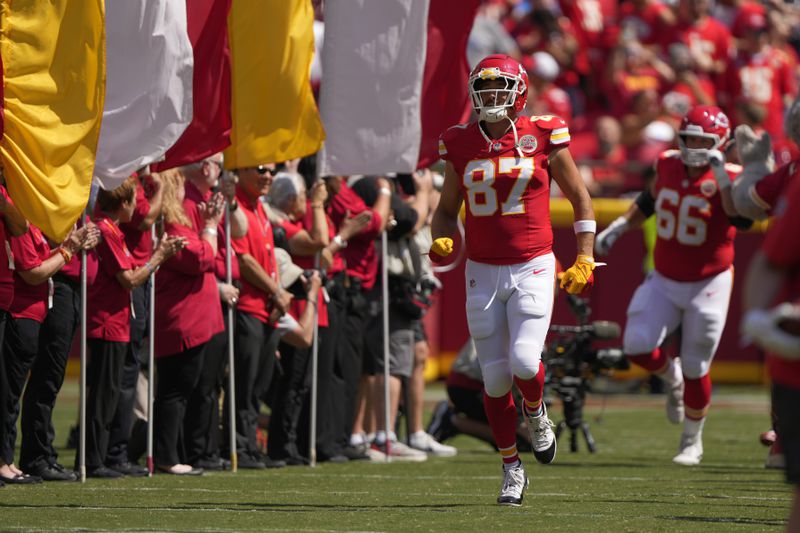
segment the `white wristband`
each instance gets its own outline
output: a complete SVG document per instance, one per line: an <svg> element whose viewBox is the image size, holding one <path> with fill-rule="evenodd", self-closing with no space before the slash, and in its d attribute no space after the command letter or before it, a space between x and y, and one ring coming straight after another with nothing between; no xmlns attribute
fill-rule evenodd
<svg viewBox="0 0 800 533"><path fill-rule="evenodd" d="M346 240L339 234L337 234L332 240L333 244L334 243L341 248L346 248L348 244Z"/></svg>
<svg viewBox="0 0 800 533"><path fill-rule="evenodd" d="M210 235L215 237L218 236L218 231L216 228L212 227L205 227L202 231L202 233L206 233Z"/></svg>
<svg viewBox="0 0 800 533"><path fill-rule="evenodd" d="M384 195L391 195L391 190L387 187L381 187L379 190L379 194Z"/></svg>
<svg viewBox="0 0 800 533"><path fill-rule="evenodd" d="M596 233L596 220L579 220L573 223L573 229L576 234L584 232Z"/></svg>

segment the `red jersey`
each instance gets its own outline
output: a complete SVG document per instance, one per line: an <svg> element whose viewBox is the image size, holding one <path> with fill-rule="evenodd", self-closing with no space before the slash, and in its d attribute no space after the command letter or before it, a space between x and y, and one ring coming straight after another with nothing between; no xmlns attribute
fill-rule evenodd
<svg viewBox="0 0 800 533"><path fill-rule="evenodd" d="M143 230L139 229L150 211L150 205L147 199L145 191L140 179L137 179L136 194L136 206L132 217L130 221L126 223L122 223L118 226L125 236L125 242L131 254L132 264L136 267L143 266L151 257L153 250L153 245L151 229Z"/></svg>
<svg viewBox="0 0 800 533"><path fill-rule="evenodd" d="M784 53L767 47L763 52L752 56L740 53L728 71L724 89L727 106L731 106L738 100L748 100L763 105L768 112L762 125L776 143L784 138L783 124L784 104L784 95L794 96L797 92L793 73Z"/></svg>
<svg viewBox="0 0 800 533"><path fill-rule="evenodd" d="M15 262L14 287L14 296L9 312L15 318L27 318L42 323L47 315L47 309L49 282L45 281L37 285L30 285L19 275L19 271L27 271L39 266L51 256L50 246L40 229L30 223L28 232L18 237L10 236L10 245Z"/></svg>
<svg viewBox="0 0 800 533"><path fill-rule="evenodd" d="M566 124L561 118L550 116L519 117L516 122L521 158L514 145L514 134L510 129L502 138L488 142L477 122L454 126L443 133L440 139L440 156L451 163L461 179L460 188L466 204L466 252L469 259L477 262L493 264L514 264L526 262L534 257L551 252L553 235L550 219L550 177L548 169L548 157L554 150L568 146L570 141L569 131Z"/></svg>
<svg viewBox="0 0 800 533"><path fill-rule="evenodd" d="M620 27L623 34L629 34L644 45L660 44L662 33L668 28L661 15L666 11L669 11L669 7L658 1L653 1L643 6L638 7L632 2L622 2L620 5Z"/></svg>
<svg viewBox="0 0 800 533"><path fill-rule="evenodd" d="M159 357L177 354L206 342L218 333L224 331L224 327L218 291L214 274L215 255L210 244L200 237L196 230L179 224L167 224L165 230L169 235L186 237L186 246L162 265L155 277L156 306L155 311L155 356Z"/></svg>
<svg viewBox="0 0 800 533"><path fill-rule="evenodd" d="M800 225L800 167L793 165L791 184L778 203L778 213L774 222L768 231L763 246L763 252L769 261L778 268L787 270L789 277L784 287L784 293L781 300L797 302L800 297L800 246L797 246L797 230ZM767 364L770 375L773 381L795 388L800 388L800 361L792 361L781 358L774 357L767 355Z"/></svg>
<svg viewBox="0 0 800 533"><path fill-rule="evenodd" d="M247 254L253 257L271 279L278 283L277 263L275 257L273 232L271 223L265 213L260 200L253 202L247 198L240 188L237 188L238 209L242 209L248 220L248 230L245 236L232 240L232 246L237 255ZM237 306L239 310L255 317L264 323L268 323L271 310L271 296L252 284L242 277L239 299Z"/></svg>
<svg viewBox="0 0 800 533"><path fill-rule="evenodd" d="M734 48L731 33L723 24L708 15L701 21L681 21L674 27L665 32L664 43L665 51L671 43L683 43L691 50L693 57L705 56L716 62L721 61L727 63L732 57Z"/></svg>
<svg viewBox="0 0 800 533"><path fill-rule="evenodd" d="M309 204L304 221L300 221L295 222L287 219L281 222L280 226L286 231L286 236L289 241L302 230L310 231L312 222L311 217L313 217L312 210ZM318 326L325 327L329 326L328 319L327 305L324 300L322 287L318 294ZM294 298L291 303L289 312L298 322L307 304L307 300L298 298ZM292 254L291 259L294 264L304 269L309 269L314 268L314 256L303 256ZM308 227L305 227L305 221L308 221Z"/></svg>
<svg viewBox="0 0 800 533"><path fill-rule="evenodd" d="M2 240L0 252L0 309L9 311L14 295L14 278L13 274L14 266L14 259L9 242L10 235L7 231L4 218L0 215L0 240ZM4 186L0 185L0 193L4 198L7 203L13 203Z"/></svg>
<svg viewBox="0 0 800 533"><path fill-rule="evenodd" d="M788 189L788 185L800 174L800 160L795 160L788 164L780 167L772 173L764 177L758 181L750 192L750 198L770 215L782 193Z"/></svg>
<svg viewBox="0 0 800 533"><path fill-rule="evenodd" d="M99 262L96 280L88 289L87 302L87 337L117 342L130 342L131 292L121 285L116 278L117 272L134 269L131 255L125 243L124 235L117 225L106 217L101 215L96 222L102 238L96 249Z"/></svg>
<svg viewBox="0 0 800 533"><path fill-rule="evenodd" d="M717 184L710 168L699 177L691 180L677 150L670 150L663 153L656 162L655 207L657 222L657 238L654 253L655 269L667 278L684 282L696 281L710 277L726 270L732 265L734 254L733 244L736 232L723 209ZM732 182L741 170L738 165L726 164L725 168Z"/></svg>

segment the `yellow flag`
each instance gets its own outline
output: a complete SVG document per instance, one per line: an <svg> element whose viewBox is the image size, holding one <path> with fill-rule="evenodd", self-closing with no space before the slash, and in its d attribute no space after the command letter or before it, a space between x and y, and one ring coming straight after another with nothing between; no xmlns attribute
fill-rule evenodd
<svg viewBox="0 0 800 533"><path fill-rule="evenodd" d="M4 67L4 129L0 149L9 193L22 214L54 241L61 242L85 207L88 201L104 103L105 67L104 2L100 0L0 0L0 51Z"/></svg>
<svg viewBox="0 0 800 533"><path fill-rule="evenodd" d="M229 25L232 71L232 119L231 146L224 151L226 168L238 168L273 162L279 162L312 154L319 149L324 138L324 132L309 82L310 68L314 50L313 9L310 1L264 0L236 0L232 5L229 17Z"/></svg>

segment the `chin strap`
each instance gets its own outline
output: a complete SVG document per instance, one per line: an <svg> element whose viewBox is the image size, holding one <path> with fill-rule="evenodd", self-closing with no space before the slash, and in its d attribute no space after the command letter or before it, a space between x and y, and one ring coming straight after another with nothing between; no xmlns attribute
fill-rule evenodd
<svg viewBox="0 0 800 533"><path fill-rule="evenodd" d="M517 130L515 125L515 121L511 119L506 115L504 118L510 122L514 137L514 147L519 157L523 158L524 156L519 145L519 139ZM490 152L491 151L494 141L488 137L483 127L479 127L481 134L486 141L489 147ZM487 122L485 119L483 122Z"/></svg>

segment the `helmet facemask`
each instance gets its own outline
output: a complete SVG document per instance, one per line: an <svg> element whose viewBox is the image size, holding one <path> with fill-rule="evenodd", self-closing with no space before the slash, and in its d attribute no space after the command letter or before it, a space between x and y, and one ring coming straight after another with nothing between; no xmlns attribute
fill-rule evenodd
<svg viewBox="0 0 800 533"><path fill-rule="evenodd" d="M492 123L507 119L509 109L515 109L515 103L518 95L524 93L526 89L521 79L502 74L498 69L484 69L470 78L469 90L473 107L478 114L480 120ZM489 88L483 88L489 80L500 80L505 82L505 87Z"/></svg>
<svg viewBox="0 0 800 533"><path fill-rule="evenodd" d="M724 141L718 135L705 132L698 126L698 131L692 131L693 126L689 125L686 129L679 131L679 147L682 162L687 166L697 168L709 165L709 153L713 150L722 150ZM714 142L710 148L689 148L686 143L685 137L699 137L705 139L710 139Z"/></svg>

